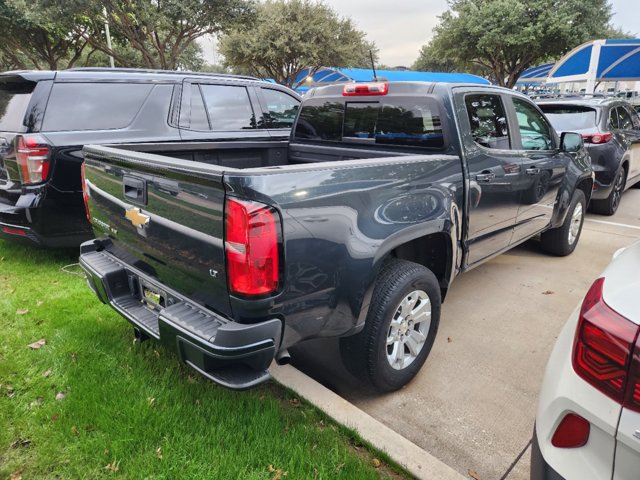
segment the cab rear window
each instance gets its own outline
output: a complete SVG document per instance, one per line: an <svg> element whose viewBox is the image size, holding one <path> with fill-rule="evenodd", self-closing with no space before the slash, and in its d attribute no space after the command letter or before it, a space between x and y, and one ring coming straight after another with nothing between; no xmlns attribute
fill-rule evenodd
<svg viewBox="0 0 640 480"><path fill-rule="evenodd" d="M36 83L32 82L22 82L10 83L0 83L0 131L7 132L21 132L25 130L24 123L25 114L31 98L31 95L35 87Z"/></svg>
<svg viewBox="0 0 640 480"><path fill-rule="evenodd" d="M437 104L431 98L414 98L410 99L387 98L373 101L331 102L320 99L311 99L304 103L293 137L298 140L327 141L368 144L439 149L444 147L444 138L440 114Z"/></svg>

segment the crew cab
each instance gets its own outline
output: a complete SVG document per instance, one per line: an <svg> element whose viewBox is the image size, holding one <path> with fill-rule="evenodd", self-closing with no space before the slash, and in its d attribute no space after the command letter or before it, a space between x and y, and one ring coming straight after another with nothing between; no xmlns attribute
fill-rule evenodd
<svg viewBox="0 0 640 480"><path fill-rule="evenodd" d="M83 160L81 150L84 145L92 143L134 145L137 151L151 151L196 160L203 154L203 142L269 141L287 138L300 100L298 95L289 89L250 77L153 70L83 68L60 71L14 71L0 74L0 238L46 247L76 247L94 235L86 216L82 196L80 169Z"/></svg>
<svg viewBox="0 0 640 480"><path fill-rule="evenodd" d="M577 246L594 176L579 134L566 133L559 139L541 111L523 95L498 87L445 83L373 82L329 86L311 90L304 98L289 141L267 145L247 143L233 155L223 155L228 146L217 144L197 161L96 145L85 147L84 195L97 239L82 244L79 261L95 294L133 324L138 339L153 337L177 352L181 360L213 381L234 389L248 388L269 379L268 368L273 359L283 364L289 360L288 348L313 337L339 337L344 363L381 391L394 391L412 380L425 361L436 337L442 302L455 276L535 236L545 250L555 255L569 255Z"/></svg>

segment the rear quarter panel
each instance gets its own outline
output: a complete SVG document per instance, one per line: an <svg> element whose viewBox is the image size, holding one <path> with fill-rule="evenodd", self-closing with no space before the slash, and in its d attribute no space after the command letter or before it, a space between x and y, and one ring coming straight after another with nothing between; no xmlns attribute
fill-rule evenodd
<svg viewBox="0 0 640 480"><path fill-rule="evenodd" d="M266 313L284 318L286 327L282 346L287 347L304 339L321 336L338 336L353 332L364 322L376 275L382 262L395 247L432 233L444 233L451 243L451 252L457 252L457 240L460 235L463 197L463 177L460 157L456 155L428 155L334 162L262 170L260 174L247 171L225 172L225 186L228 194L251 199L276 206L282 214L285 264L283 289L275 298L261 302L230 298L234 317L245 319Z"/></svg>

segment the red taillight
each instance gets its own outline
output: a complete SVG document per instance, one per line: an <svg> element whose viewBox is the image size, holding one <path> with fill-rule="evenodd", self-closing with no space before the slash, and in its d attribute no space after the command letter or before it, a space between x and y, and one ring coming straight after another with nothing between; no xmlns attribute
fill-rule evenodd
<svg viewBox="0 0 640 480"><path fill-rule="evenodd" d="M386 95L388 92L389 84L382 82L378 82L376 83L361 83L363 84L352 83L345 85L343 89L343 96L356 96L379 95Z"/></svg>
<svg viewBox="0 0 640 480"><path fill-rule="evenodd" d="M604 278L598 278L590 288L582 304L579 321L574 342L572 359L574 369L579 376L600 391L621 404L624 402L628 375L632 354L638 335L639 327L610 308L603 300L602 293Z"/></svg>
<svg viewBox="0 0 640 480"><path fill-rule="evenodd" d="M90 224L92 221L88 200L89 198L89 189L87 185L85 173L85 165L84 161L81 165L81 184L82 188L83 198L85 209L86 217Z"/></svg>
<svg viewBox="0 0 640 480"><path fill-rule="evenodd" d="M228 198L225 207L225 241L227 265L227 275L230 290L234 293L245 295L263 295L276 292L279 282L279 255L278 242L279 218L277 212L273 208L257 202Z"/></svg>
<svg viewBox="0 0 640 480"><path fill-rule="evenodd" d="M39 135L20 135L16 137L16 159L21 173L22 184L34 184L46 181L49 175L50 161L50 151L49 146L44 138Z"/></svg>
<svg viewBox="0 0 640 480"><path fill-rule="evenodd" d="M568 413L562 420L558 426L552 438L552 445L558 448L576 448L584 446L588 440L590 432L590 425L587 420L576 414L572 413Z"/></svg>
<svg viewBox="0 0 640 480"><path fill-rule="evenodd" d="M613 134L609 132L598 134L583 134L582 136L585 143L597 144L601 144L605 143L609 141L613 138Z"/></svg>

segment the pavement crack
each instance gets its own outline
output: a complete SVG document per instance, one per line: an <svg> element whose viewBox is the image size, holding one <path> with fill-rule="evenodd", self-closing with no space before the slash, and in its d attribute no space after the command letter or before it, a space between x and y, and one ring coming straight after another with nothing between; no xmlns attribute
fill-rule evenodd
<svg viewBox="0 0 640 480"><path fill-rule="evenodd" d="M506 479L511 472L515 467L526 451L531 445L532 444L532 440L530 439L529 441L522 450L517 456L500 479L501 480L506 480Z"/></svg>

